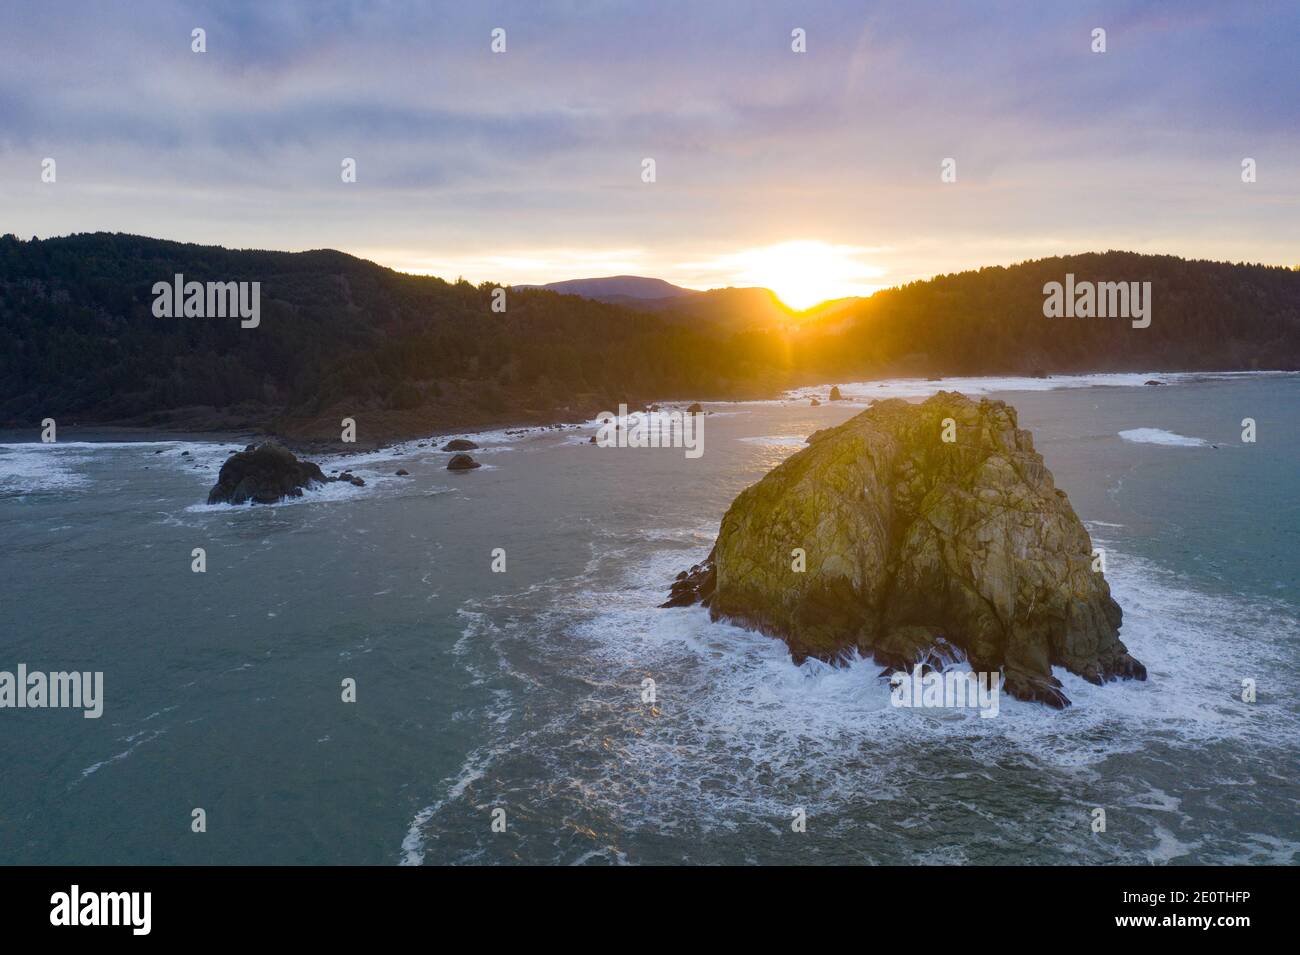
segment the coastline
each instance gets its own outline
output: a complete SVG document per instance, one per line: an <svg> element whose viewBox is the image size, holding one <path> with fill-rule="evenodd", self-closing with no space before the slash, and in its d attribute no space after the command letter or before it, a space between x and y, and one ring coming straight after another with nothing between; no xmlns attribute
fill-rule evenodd
<svg viewBox="0 0 1300 955"><path fill-rule="evenodd" d="M498 432L541 432L591 424L599 413L618 407L593 401L545 412L528 409L466 415L456 426L433 419L423 411L362 413L357 442L351 444L324 436L337 426L334 418L320 415L311 418L273 417L264 428L253 425L229 428L204 426L198 417L195 427L104 422L59 424L60 442L87 441L91 443L193 441L245 445L274 440L298 455L348 456L378 451L413 441L433 441ZM803 401L836 385L846 394L838 404L852 406L880 398L897 397L919 400L940 390L958 390L978 396L998 392L1032 391L1093 387L1143 387L1149 379L1167 387L1187 381L1281 375L1300 376L1300 372L1285 369L1116 372L1104 371L1046 375L896 376L844 379L838 382L809 382L753 392L744 397L733 395L711 397L699 394L683 397L619 400L638 411L655 405L676 406L698 401L706 404L787 403ZM40 443L38 427L0 427L0 444ZM830 404L825 394L821 394L822 403Z"/></svg>

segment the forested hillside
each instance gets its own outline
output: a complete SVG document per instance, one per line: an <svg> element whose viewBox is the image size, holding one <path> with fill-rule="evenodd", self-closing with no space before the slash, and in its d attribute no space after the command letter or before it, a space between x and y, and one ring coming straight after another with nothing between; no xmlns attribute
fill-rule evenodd
<svg viewBox="0 0 1300 955"><path fill-rule="evenodd" d="M1184 260L1176 257L1107 252L1052 258L937 277L877 293L845 313L855 318L855 328L846 332L844 352L849 365L895 362L909 355L921 369L943 374L969 374L1133 370L1236 370L1300 368L1300 271L1284 268ZM1044 284L1064 281L1068 272L1079 282L1151 282L1152 318L1149 328L1133 328L1129 321L1116 318L1044 318Z"/></svg>
<svg viewBox="0 0 1300 955"><path fill-rule="evenodd" d="M732 394L738 386L768 387L771 361L760 342L730 341L724 350L707 337L613 305L537 290L512 290L504 314L491 311L492 287L399 273L335 251L291 253L228 250L121 235L96 234L29 242L0 238L0 420L21 427L46 416L176 426L280 426L299 431L317 417L336 421L339 414L368 414L385 432L491 421L534 420L591 413L613 401L662 394ZM237 318L154 318L152 285L181 272L187 281L261 281L261 321L257 328L241 328Z"/></svg>
<svg viewBox="0 0 1300 955"><path fill-rule="evenodd" d="M258 427L301 436L336 434L340 415L366 416L372 440L487 423L583 417L624 400L753 396L803 382L881 374L1046 373L1091 370L1255 369L1300 367L1300 271L1121 253L1090 254L945 276L881 292L795 326L734 333L735 322L685 322L544 290L511 289L504 314L491 309L493 287L399 273L333 250L292 253L225 249L101 232L32 242L0 237L0 423L35 428L40 419L195 427ZM1063 280L1067 270L1084 280L1153 282L1153 322L1144 330L1121 319L1047 319L1042 312L1044 282ZM261 321L255 329L223 318L157 318L152 314L153 284L180 273L189 281L261 281Z"/></svg>

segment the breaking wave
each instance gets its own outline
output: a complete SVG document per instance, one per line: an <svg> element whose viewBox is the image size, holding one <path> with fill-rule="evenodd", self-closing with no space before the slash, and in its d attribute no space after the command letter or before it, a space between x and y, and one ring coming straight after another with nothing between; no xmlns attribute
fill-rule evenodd
<svg viewBox="0 0 1300 955"><path fill-rule="evenodd" d="M1099 687L1057 670L1074 707L1059 711L1002 697L998 718L981 719L975 711L895 709L879 666L866 659L838 669L813 660L795 667L781 641L710 619L703 608L657 609L675 572L705 556L715 525L601 544L583 577L548 582L524 593L471 602L461 610L466 623L460 649L476 680L497 687L486 727L490 741L475 750L438 798L415 816L402 846L404 862L423 861L428 837L445 840L497 801L523 804L548 817L585 820L582 847L605 856L620 849L604 844L618 832L698 833L701 840L758 828L779 831L794 805L868 835L879 815L940 819L953 790L962 792L991 834L990 852L1011 851L1033 826L1055 825L1050 807L1077 798L1080 786L1105 786L1118 774L1098 771L1102 763L1146 758L1155 746L1184 752L1224 744L1292 748L1300 723L1295 707L1278 699L1251 705L1238 699L1242 676L1290 671L1285 646L1300 639L1300 624L1284 605L1196 593L1170 573L1111 549L1108 578L1126 616L1121 636L1151 674L1148 682L1118 682ZM1073 852L1100 861L1160 861L1171 843L1150 824L1141 843L1117 855L1097 855L1080 826ZM865 853L870 862L925 862L928 846L897 842ZM442 844L437 861L469 859L483 849ZM1050 790L1003 806L1017 787ZM642 703L643 680L654 679L655 703ZM554 861L573 860L560 845ZM935 787L935 772L953 786Z"/></svg>

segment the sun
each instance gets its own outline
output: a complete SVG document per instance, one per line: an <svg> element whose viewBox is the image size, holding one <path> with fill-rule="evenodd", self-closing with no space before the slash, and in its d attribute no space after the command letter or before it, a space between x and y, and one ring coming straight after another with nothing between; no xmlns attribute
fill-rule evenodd
<svg viewBox="0 0 1300 955"><path fill-rule="evenodd" d="M882 286L868 281L883 274L883 269L862 262L860 256L873 250L856 246L836 245L814 240L798 240L748 250L726 257L734 270L732 284L738 285L763 286L771 289L783 303L795 310L804 310L826 300L871 294Z"/></svg>

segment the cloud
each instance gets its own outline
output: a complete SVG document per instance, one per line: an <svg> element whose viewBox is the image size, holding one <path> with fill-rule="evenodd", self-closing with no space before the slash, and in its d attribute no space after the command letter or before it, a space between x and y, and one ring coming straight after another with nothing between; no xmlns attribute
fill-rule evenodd
<svg viewBox="0 0 1300 955"><path fill-rule="evenodd" d="M1169 240L1200 256L1284 261L1295 241L1300 121L1291 39L1300 33L1300 9L1293 4L1001 4L802 2L533 3L107 3L89 2L19 6L0 35L0 179L6 194L6 228L24 235L107 229L238 246L335 247L385 261L424 261L522 274L464 273L473 280L548 281L553 266L600 262L601 249L642 249L645 265L682 273L684 264L803 238L840 246L910 248L918 258L891 264L885 278L954 268L971 246L991 257L1031 236L1057 236L1072 249ZM1244 192L1235 170L1247 154L1260 160L1260 182ZM60 161L56 186L37 180L44 155ZM338 176L343 157L357 159L358 182L345 186ZM956 157L959 182L940 184L938 163ZM658 182L640 182L640 161L650 155L658 164ZM1108 29L1108 53L1087 48L1095 25ZM808 53L789 51L793 26L807 29ZM491 54L489 31L507 29L508 52ZM190 30L207 29L208 53L190 52Z"/></svg>

